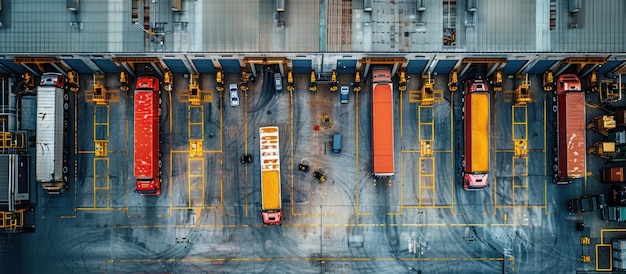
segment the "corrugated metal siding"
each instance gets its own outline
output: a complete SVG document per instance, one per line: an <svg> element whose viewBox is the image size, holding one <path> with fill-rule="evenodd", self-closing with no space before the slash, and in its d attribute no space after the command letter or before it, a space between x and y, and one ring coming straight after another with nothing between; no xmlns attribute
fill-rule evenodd
<svg viewBox="0 0 626 274"><path fill-rule="evenodd" d="M4 5L2 13L3 26L0 32L0 53L46 53L50 52L71 53L104 52L108 53L167 52L314 52L328 48L319 30L324 32L326 22L319 21L325 13L319 1L295 0L287 2L285 13L285 28L277 28L275 7L265 2L242 0L184 1L183 9L174 16L170 8L170 1L142 1L150 7L150 22L165 22L164 45L144 40L146 34L131 22L131 1L119 0L81 0L80 10L75 16L66 7L66 0L20 0ZM418 26L414 1L380 1L373 1L373 11L365 14L360 6L353 2L352 21L342 23L341 29L351 30L352 51L369 52L449 51L462 52L549 52L626 52L626 36L623 31L626 24L626 0L582 1L582 10L577 14L579 28L569 29L567 0L557 0L557 28L549 31L549 0L522 1L518 0L477 0L476 26L474 31L465 30L466 8L465 1L458 1L456 21L457 46L443 48L442 31L445 26L442 1L427 1L427 10L420 15L424 26Z"/></svg>
<svg viewBox="0 0 626 274"><path fill-rule="evenodd" d="M69 52L73 53L86 52L138 52L144 50L140 43L143 35L136 35L140 31L130 24L130 1L119 0L99 1L86 1L81 3L79 12L74 16L66 7L66 0L23 0L21 1L12 1L10 5L5 5L3 12L3 27L0 33L0 52L36 53L41 52ZM136 40L138 36L141 40Z"/></svg>
<svg viewBox="0 0 626 274"><path fill-rule="evenodd" d="M9 197L9 185L10 181L9 176L9 159L10 155L8 154L0 154L0 203L5 203L8 201Z"/></svg>
<svg viewBox="0 0 626 274"><path fill-rule="evenodd" d="M536 36L535 30L536 24L534 19L535 11L535 5L530 1L508 0L502 0L498 1L479 1L477 15L475 31L466 31L468 41L466 48L470 51L483 51L487 52L510 51L529 51L534 49ZM466 9L465 5L461 5L458 10L463 12L463 16ZM475 37L475 39L468 39L471 37Z"/></svg>
<svg viewBox="0 0 626 274"><path fill-rule="evenodd" d="M287 9L285 16L285 26L284 30L279 30L275 28L276 34L267 33L270 35L280 37L281 32L285 32L283 36L286 51L301 52L315 52L319 50L319 18L319 1L288 1ZM273 51L272 49L264 49L262 50Z"/></svg>
<svg viewBox="0 0 626 274"><path fill-rule="evenodd" d="M578 28L569 28L567 1L559 1L557 7L558 13L558 17L557 29L553 31L553 36L552 45L555 50L560 51L587 52L622 52L626 51L626 41L624 31L626 24L626 1L620 0L607 0L603 1L581 1L582 5L582 9L578 14Z"/></svg>
<svg viewBox="0 0 626 274"><path fill-rule="evenodd" d="M275 51L277 47L273 33L275 26L273 23L273 6L262 2L242 0L216 0L202 5L202 32L201 36L203 49L213 51L235 52L256 51Z"/></svg>

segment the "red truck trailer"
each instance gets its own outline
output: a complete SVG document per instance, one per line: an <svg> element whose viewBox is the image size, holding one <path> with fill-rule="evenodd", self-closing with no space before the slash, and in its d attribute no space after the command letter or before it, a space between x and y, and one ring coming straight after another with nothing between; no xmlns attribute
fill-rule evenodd
<svg viewBox="0 0 626 274"><path fill-rule="evenodd" d="M394 176L394 162L393 107L393 90L391 78L391 73L389 67L374 67L372 70L372 81L373 85L372 94L372 175L376 177Z"/></svg>
<svg viewBox="0 0 626 274"><path fill-rule="evenodd" d="M147 196L155 196L161 194L161 169L162 163L160 157L160 145L159 136L160 132L159 117L160 91L158 78L151 76L142 76L137 79L136 88L134 92L134 175L136 179L136 187L135 192Z"/></svg>
<svg viewBox="0 0 626 274"><path fill-rule="evenodd" d="M488 185L488 177L490 161L490 147L489 149L490 128L489 124L490 118L490 96L487 84L482 80L478 79L476 80L468 80L465 86L463 98L464 104L464 129L465 135L463 165L463 185L465 190L476 190L484 188Z"/></svg>
<svg viewBox="0 0 626 274"><path fill-rule="evenodd" d="M584 176L586 172L586 141L585 136L586 132L585 109L585 95L581 88L581 82L577 75L573 74L563 74L557 77L556 88L556 102L557 120L556 152L554 168L554 182L558 184L569 184L574 179L580 178Z"/></svg>

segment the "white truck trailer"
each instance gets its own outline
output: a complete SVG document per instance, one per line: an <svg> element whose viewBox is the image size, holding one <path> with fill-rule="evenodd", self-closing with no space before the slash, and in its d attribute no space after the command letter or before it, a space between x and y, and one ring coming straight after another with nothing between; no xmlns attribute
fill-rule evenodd
<svg viewBox="0 0 626 274"><path fill-rule="evenodd" d="M65 193L68 187L67 182L67 174L68 168L66 164L67 156L65 141L65 135L68 124L69 95L65 91L65 78L62 74L52 73L46 73L42 76L40 84L37 88L37 117L36 140L36 180L48 194L58 194Z"/></svg>

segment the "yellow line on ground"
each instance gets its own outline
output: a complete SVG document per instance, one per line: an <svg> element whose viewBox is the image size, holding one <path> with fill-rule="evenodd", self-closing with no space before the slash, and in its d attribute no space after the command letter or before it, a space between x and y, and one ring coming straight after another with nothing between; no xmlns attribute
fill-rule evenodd
<svg viewBox="0 0 626 274"><path fill-rule="evenodd" d="M292 210L292 215L294 216L298 216L315 217L319 216L332 217L337 217L340 215L337 213L296 213L293 211Z"/></svg>
<svg viewBox="0 0 626 274"><path fill-rule="evenodd" d="M359 128L359 93L361 92L356 92L355 95L355 124L354 122L355 128L355 133L356 138L355 147L355 200L355 209L356 215L360 215L359 200L359 181L358 177L359 171Z"/></svg>
<svg viewBox="0 0 626 274"><path fill-rule="evenodd" d="M248 90L247 88L244 92L244 148L244 154L248 155L248 126L249 128L248 119ZM248 165L244 165L244 181L246 194L245 195L245 206L244 210L245 216L248 216L248 208L249 204L248 199Z"/></svg>
<svg viewBox="0 0 626 274"><path fill-rule="evenodd" d="M289 109L290 119L290 140L294 140L294 120L293 116L294 111L293 96L293 91L290 91L289 94L290 105ZM295 209L295 199L293 198L295 194L294 177L294 173L290 172L290 183L291 191L290 189L291 200L290 198L291 212L292 216L296 216ZM294 154L293 156L294 149L290 149L290 167L294 169Z"/></svg>
<svg viewBox="0 0 626 274"><path fill-rule="evenodd" d="M494 206L496 209L505 208L525 208L523 209L530 208L546 208L546 205L525 205L521 206L515 205L498 205Z"/></svg>
<svg viewBox="0 0 626 274"><path fill-rule="evenodd" d="M219 138L219 151L220 155L219 164L220 168L219 169L219 188L220 198L219 207L222 208L224 204L223 191L223 153L221 153L223 150L223 137L224 139L223 132L223 97L222 99L223 94L221 91L219 96L220 100L219 107L220 111L219 112L220 121L219 126L219 133L220 131ZM223 211L221 214L223 215Z"/></svg>
<svg viewBox="0 0 626 274"><path fill-rule="evenodd" d="M218 257L214 258L195 258L163 259L112 259L104 260L108 263L146 263L167 262L190 263L223 263L227 261L247 262L270 261L317 261L321 262L328 261L394 261L398 260L405 261L489 261L500 262L506 260L514 261L513 257L508 258L498 257L487 257L465 258L461 257L449 258L438 258L416 257L379 257L377 258L363 257L285 257L273 258L265 257Z"/></svg>
<svg viewBox="0 0 626 274"><path fill-rule="evenodd" d="M454 101L453 97L454 93L451 92L450 106L450 140L455 140L454 132L453 127L454 129ZM455 193L455 182L454 180L455 176L452 176L451 183L451 193ZM454 142L450 141L450 151L454 156ZM450 167L453 172L455 171L454 162L455 161L449 161L450 163ZM455 195L451 195L451 205L454 205L455 199ZM455 207L451 206L452 212L452 214L455 214L454 208Z"/></svg>
<svg viewBox="0 0 626 274"><path fill-rule="evenodd" d="M190 207L182 206L174 206L173 205L172 210L183 210L194 209L199 210L214 209L218 209L221 207L217 206L188 206Z"/></svg>
<svg viewBox="0 0 626 274"><path fill-rule="evenodd" d="M78 207L74 209L77 211L108 211L115 210L118 208L105 207L107 208L103 207L102 208L96 207L89 208L87 207Z"/></svg>
<svg viewBox="0 0 626 274"><path fill-rule="evenodd" d="M453 207L453 205L404 205L403 204L402 209L426 209L430 208L435 209L452 209Z"/></svg>
<svg viewBox="0 0 626 274"><path fill-rule="evenodd" d="M169 216L172 216L173 214L172 208L173 204L173 179L172 170L173 164L172 157L173 153L170 149L169 157L169 185L168 183L169 191ZM173 112L172 108L173 104L172 96L171 92L166 92L168 93L169 101L169 106L170 117L169 121L170 133L172 133L173 125ZM169 138L170 140L170 148L172 147L173 142L173 138ZM163 153L160 154L163 155ZM187 153L189 152L188 150ZM128 210L127 213L128 215Z"/></svg>
<svg viewBox="0 0 626 274"><path fill-rule="evenodd" d="M601 229L600 232L600 244L604 244L603 237L604 233L615 232L626 232L626 228L612 228L614 229L608 228L610 229Z"/></svg>

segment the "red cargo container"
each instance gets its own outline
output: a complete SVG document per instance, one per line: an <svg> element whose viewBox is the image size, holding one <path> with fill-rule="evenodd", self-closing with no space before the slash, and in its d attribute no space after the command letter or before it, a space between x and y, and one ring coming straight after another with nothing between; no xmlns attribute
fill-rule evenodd
<svg viewBox="0 0 626 274"><path fill-rule="evenodd" d="M142 195L159 195L161 191L161 184L160 171L161 163L160 156L159 135L160 131L159 124L159 82L158 78L151 76L143 76L138 78L134 95L134 175L136 179L136 192Z"/></svg>
<svg viewBox="0 0 626 274"><path fill-rule="evenodd" d="M563 74L558 77L557 82L557 141L557 161L554 179L556 184L569 184L574 179L583 177L586 172L586 145L585 136L586 132L585 115L585 95L581 88L581 83L577 75L573 74Z"/></svg>

